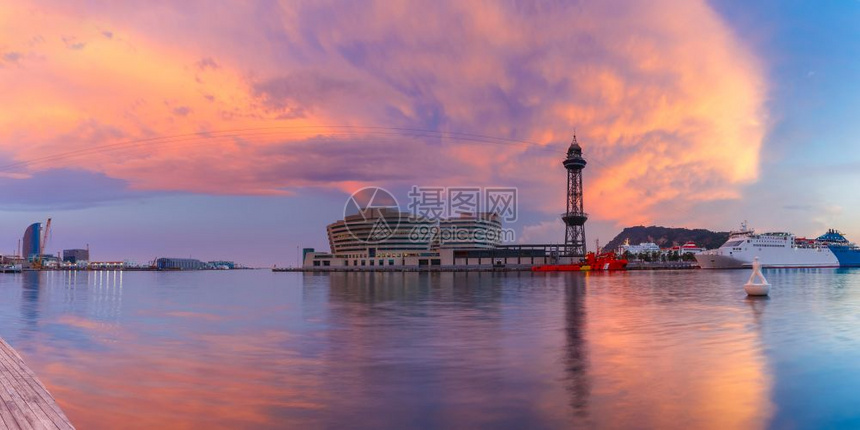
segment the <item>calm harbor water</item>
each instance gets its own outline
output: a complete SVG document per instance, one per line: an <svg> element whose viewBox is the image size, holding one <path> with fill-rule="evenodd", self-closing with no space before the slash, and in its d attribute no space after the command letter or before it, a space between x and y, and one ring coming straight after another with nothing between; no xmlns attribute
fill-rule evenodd
<svg viewBox="0 0 860 430"><path fill-rule="evenodd" d="M22 354L78 428L494 428L569 428L573 426L611 428L859 428L860 420L860 269L765 271L773 286L770 299L747 299L742 289L748 271L707 271L531 274L453 273L306 274L241 271L183 273L128 272L34 273L0 276L0 334Z"/></svg>

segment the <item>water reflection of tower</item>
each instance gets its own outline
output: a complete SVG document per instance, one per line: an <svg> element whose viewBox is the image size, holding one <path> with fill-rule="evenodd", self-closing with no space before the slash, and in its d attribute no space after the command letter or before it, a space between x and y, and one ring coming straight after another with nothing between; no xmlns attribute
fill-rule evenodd
<svg viewBox="0 0 860 430"><path fill-rule="evenodd" d="M565 241L565 254L572 256L584 256L586 252L586 242L584 225L587 219L587 215L583 209L583 196L582 171L586 165L586 161L582 156L582 149L574 136L563 164L567 171L567 177L566 212L561 216L566 226Z"/></svg>
<svg viewBox="0 0 860 430"><path fill-rule="evenodd" d="M565 303L566 307L565 312L566 348L564 355L566 388L570 395L570 404L577 418L582 419L588 417L588 402L590 394L590 383L588 375L588 364L587 347L585 337L585 277L575 274L569 278L565 291L566 297Z"/></svg>

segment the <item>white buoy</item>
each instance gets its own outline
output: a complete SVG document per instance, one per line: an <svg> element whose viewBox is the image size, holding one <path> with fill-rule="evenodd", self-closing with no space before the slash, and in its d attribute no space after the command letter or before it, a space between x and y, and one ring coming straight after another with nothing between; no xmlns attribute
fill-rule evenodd
<svg viewBox="0 0 860 430"><path fill-rule="evenodd" d="M752 265L753 271L748 281L744 286L746 293L751 296L768 296L770 285L761 272L761 264L756 256Z"/></svg>

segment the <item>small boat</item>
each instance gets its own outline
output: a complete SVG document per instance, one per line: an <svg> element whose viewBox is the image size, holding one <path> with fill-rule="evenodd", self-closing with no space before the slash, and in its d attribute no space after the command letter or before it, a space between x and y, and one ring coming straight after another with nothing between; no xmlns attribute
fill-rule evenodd
<svg viewBox="0 0 860 430"><path fill-rule="evenodd" d="M3 265L1 266L0 267L0 273L21 273L22 271L22 266L20 265Z"/></svg>
<svg viewBox="0 0 860 430"><path fill-rule="evenodd" d="M543 265L533 266L531 270L535 272L577 271L610 271L625 270L628 263L627 259L619 259L614 252L603 253L596 255L592 251L586 255L585 259L578 263L549 265Z"/></svg>

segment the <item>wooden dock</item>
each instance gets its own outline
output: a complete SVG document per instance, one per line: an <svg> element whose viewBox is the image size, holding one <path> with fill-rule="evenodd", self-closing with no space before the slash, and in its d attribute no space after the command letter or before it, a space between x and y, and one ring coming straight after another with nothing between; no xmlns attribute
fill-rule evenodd
<svg viewBox="0 0 860 430"><path fill-rule="evenodd" d="M21 356L6 342L0 339L0 400L0 429L55 429L59 430L74 429L74 427L57 404L52 396L30 368L25 363Z"/></svg>

